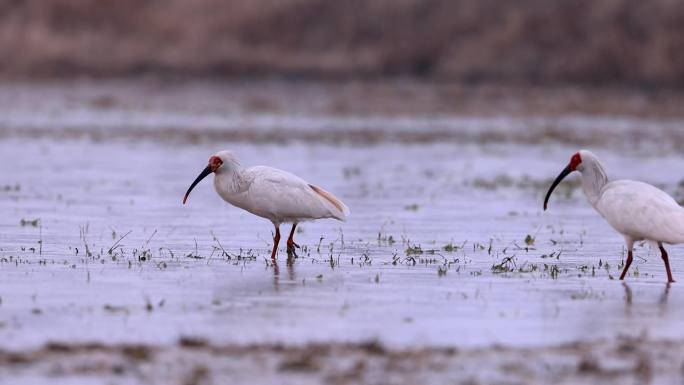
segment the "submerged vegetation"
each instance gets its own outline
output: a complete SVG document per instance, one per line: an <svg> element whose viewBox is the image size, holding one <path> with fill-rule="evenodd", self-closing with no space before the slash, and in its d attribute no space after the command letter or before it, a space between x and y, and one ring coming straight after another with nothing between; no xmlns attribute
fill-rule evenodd
<svg viewBox="0 0 684 385"><path fill-rule="evenodd" d="M465 273L477 277L483 276L483 264L489 263L491 275L531 275L556 279L563 275L575 275L595 278L600 270L612 279L616 269L622 269L623 261L612 269L610 264L601 259L595 264L562 262L561 256L566 252L563 248L551 250L547 247L537 247L538 235L527 234L520 245L517 241L507 242L495 241L494 237L483 243L464 240L459 243L452 241L440 247L425 247L405 239L400 242L405 248L401 257L398 253L395 238L381 230L377 237L377 245L361 242L344 243L344 235L326 245L322 236L316 245L302 245L298 255L287 259L287 264L308 263L326 265L333 270L346 266L369 267L376 265L436 267L438 277L445 277L448 272ZM113 229L111 233L112 242L106 246L98 245L89 240L90 225L80 226L79 235L80 244L67 246L74 259L51 247L44 251L42 237L36 241L36 246L23 246L16 250L0 249L0 266L8 264L21 265L60 265L77 269L79 262L86 266L94 262L124 264L129 268L150 265L161 271L170 267L191 264L195 261L207 264L222 262L242 266L263 260L267 267L275 267L267 256L267 249L227 248L214 232L210 232L212 244L201 245L195 240L190 250L174 249L167 246L151 246L158 233L157 229L144 237L142 243L137 246L130 240L133 230L121 234ZM40 219L30 221L22 220L21 226L39 226ZM559 241L552 238L547 241L552 248L560 247ZM635 278L641 275L638 266L632 273ZM568 236L561 229L558 234ZM377 274L376 283L381 282ZM586 233L582 229L580 237Z"/></svg>

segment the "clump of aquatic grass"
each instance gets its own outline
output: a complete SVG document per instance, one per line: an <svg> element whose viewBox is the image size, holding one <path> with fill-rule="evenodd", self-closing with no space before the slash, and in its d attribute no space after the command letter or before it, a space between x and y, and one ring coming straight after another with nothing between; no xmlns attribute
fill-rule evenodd
<svg viewBox="0 0 684 385"><path fill-rule="evenodd" d="M420 245L414 245L413 246L409 246L405 251L405 253L407 256L418 255L422 255L424 252Z"/></svg>
<svg viewBox="0 0 684 385"><path fill-rule="evenodd" d="M40 224L40 218L36 218L38 219L21 219L20 221L20 225L23 227L29 226L32 227L38 227Z"/></svg>
<svg viewBox="0 0 684 385"><path fill-rule="evenodd" d="M419 207L419 205L417 204L412 204L404 206L404 209L407 211L418 211Z"/></svg>
<svg viewBox="0 0 684 385"><path fill-rule="evenodd" d="M516 267L515 256L508 257L504 257L500 263L492 265L491 269L493 273L507 273L515 271Z"/></svg>
<svg viewBox="0 0 684 385"><path fill-rule="evenodd" d="M467 240L460 245L454 245L453 242L451 242L442 247L442 250L448 252L455 252L459 250L463 250L467 242Z"/></svg>
<svg viewBox="0 0 684 385"><path fill-rule="evenodd" d="M525 237L524 241L526 245L530 246L534 245L535 241L535 237L529 234Z"/></svg>
<svg viewBox="0 0 684 385"><path fill-rule="evenodd" d="M5 185L1 187L0 186L0 191L5 192L19 192L21 188L22 187L18 184L14 185Z"/></svg>

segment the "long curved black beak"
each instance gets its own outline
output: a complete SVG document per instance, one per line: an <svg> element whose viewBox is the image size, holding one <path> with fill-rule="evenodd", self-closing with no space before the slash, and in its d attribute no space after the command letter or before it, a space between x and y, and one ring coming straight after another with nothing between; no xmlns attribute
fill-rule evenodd
<svg viewBox="0 0 684 385"><path fill-rule="evenodd" d="M183 199L183 204L185 204L190 193L193 189L200 181L213 172L210 167L211 166L207 166L199 175L191 185L187 191Z"/></svg>
<svg viewBox="0 0 684 385"><path fill-rule="evenodd" d="M569 175L572 171L570 167L570 165L568 165L558 176L553 183L548 191L544 201L544 208L545 212L547 210L548 202L552 193L556 187L560 184L563 179Z"/></svg>

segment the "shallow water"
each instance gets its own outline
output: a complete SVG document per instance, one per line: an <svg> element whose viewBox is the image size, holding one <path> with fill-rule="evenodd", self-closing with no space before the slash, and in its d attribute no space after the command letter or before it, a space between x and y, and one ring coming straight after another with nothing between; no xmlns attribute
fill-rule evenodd
<svg viewBox="0 0 684 385"><path fill-rule="evenodd" d="M0 338L3 348L17 350L39 347L49 341L170 344L188 335L224 344L338 342L377 340L388 346L549 346L563 343L646 335L654 338L683 339L684 294L677 283L668 288L661 260L644 245L625 285L617 280L624 255L623 241L589 206L579 190L570 182L557 192L547 213L541 212L542 193L577 148L554 140L531 144L490 141L410 144L389 140L363 146L314 140L287 142L232 140L183 142L158 140L169 126L182 131L182 118L175 127L171 113L156 126L157 113L119 111L103 126L101 113L83 113L63 107L65 116L79 116L78 129L111 131L116 139L52 135L30 130L34 123L62 133L74 128L70 121L50 127L50 118L25 112L3 122L4 135L0 143L0 270ZM208 179L196 188L185 207L181 196L214 151L231 148L246 165L266 164L288 170L337 194L352 210L348 223L327 220L303 224L296 237L303 249L291 265L281 247L277 268L268 261L273 225L220 201ZM628 154L618 145L603 144L597 150L612 177L649 181L676 195L684 158L675 152L662 153L644 148ZM681 247L669 248L675 279L684 271ZM490 130L491 120L468 117L472 130ZM672 122L660 127L651 139L668 135L679 126ZM135 126L160 131L158 136L135 136ZM300 115L287 121L306 127L307 118ZM430 130L431 122L416 121L416 130ZM603 124L585 117L586 131ZM312 125L323 129L331 123L314 118ZM522 124L505 125L507 130L525 130ZM401 129L411 129L413 122L406 117ZM356 129L342 124L333 130ZM132 131L116 137L117 129ZM461 133L457 124L447 128Z"/></svg>
<svg viewBox="0 0 684 385"><path fill-rule="evenodd" d="M520 158L525 149L493 150L431 146L356 149L321 146L232 146L248 165L260 162L286 168L337 193L353 210L348 223L325 221L304 224L296 239L308 249L289 267L282 249L277 270L267 262L272 225L221 202L207 181L194 192L186 208L179 203L184 190L200 169L210 148L157 147L152 144L114 145L77 142L3 142L2 153L26 158L19 168L2 170L20 190L4 192L0 201L5 215L2 221L2 333L5 346L21 348L53 340L167 343L184 336L198 336L221 342L269 342L302 343L312 341L377 339L391 345L419 344L468 346L493 344L536 345L646 333L656 336L683 337L678 322L682 298L676 285L667 292L662 265L657 255L635 262L639 273L624 286L608 277L618 277L623 251L621 239L592 212L577 190L571 200L556 199L549 214L540 213L540 189L515 187L473 187L472 179L493 181L508 164L520 165L525 171L503 171L515 181L523 174L540 181L556 169L535 157ZM538 271L495 274L491 267L513 256L507 268ZM677 248L672 249L674 272L681 271ZM528 233L536 238L531 250L525 250ZM22 220L40 219L39 226L21 225ZM561 160L568 149L555 149L554 158ZM126 233L118 248L110 255L107 251ZM448 243L463 248L450 252L443 250ZM544 270L544 264L558 267L557 274ZM608 272L599 266L599 260L612 266ZM361 173L344 178L344 169ZM152 253L141 262L141 249ZM561 251L560 258L541 258ZM86 243L92 255L84 256Z"/></svg>

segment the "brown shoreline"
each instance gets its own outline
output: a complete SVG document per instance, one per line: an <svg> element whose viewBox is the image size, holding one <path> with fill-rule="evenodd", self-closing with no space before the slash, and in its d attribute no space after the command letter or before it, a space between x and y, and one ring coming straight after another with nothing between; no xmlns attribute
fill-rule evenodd
<svg viewBox="0 0 684 385"><path fill-rule="evenodd" d="M438 383L449 377L454 383L485 383L536 384L551 383L578 384L583 383L620 384L627 380L655 384L664 384L683 375L684 352L681 342L622 337L612 341L584 342L552 347L515 348L498 346L472 349L428 348L391 349L376 342L311 344L302 346L286 346L278 344L252 345L213 345L207 341L185 338L171 346L81 344L53 343L37 350L18 352L0 351L0 372L5 372L5 378L20 378L25 375L48 378L54 375L61 379L96 376L103 380L133 380L139 383L219 383L228 380L250 379L257 383L267 383L275 379L281 383L330 383L381 384Z"/></svg>

